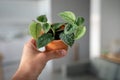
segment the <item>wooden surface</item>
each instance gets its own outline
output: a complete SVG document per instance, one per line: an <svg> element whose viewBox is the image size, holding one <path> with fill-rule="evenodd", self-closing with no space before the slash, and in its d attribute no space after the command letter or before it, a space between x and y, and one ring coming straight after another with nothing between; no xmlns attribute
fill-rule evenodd
<svg viewBox="0 0 120 80"><path fill-rule="evenodd" d="M115 55L111 54L101 54L101 58L103 58L109 60L113 62L120 63L120 54Z"/></svg>

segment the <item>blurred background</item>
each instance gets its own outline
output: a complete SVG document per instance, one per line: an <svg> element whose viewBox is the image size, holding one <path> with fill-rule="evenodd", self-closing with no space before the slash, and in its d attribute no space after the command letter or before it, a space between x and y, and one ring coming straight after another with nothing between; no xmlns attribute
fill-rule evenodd
<svg viewBox="0 0 120 80"><path fill-rule="evenodd" d="M15 72L19 64L23 47L24 43L31 38L28 33L28 24L38 16L44 14L48 16L49 22L53 23L63 21L58 17L57 13L64 11L73 11L77 16L81 16L85 18L85 23L87 30L87 31L84 37L77 41L75 43L72 48L69 48L68 53L68 55L63 58L49 61L46 66L42 73L39 77L38 80L120 80L120 27L120 0L0 0L0 80L10 80L10 79Z"/></svg>

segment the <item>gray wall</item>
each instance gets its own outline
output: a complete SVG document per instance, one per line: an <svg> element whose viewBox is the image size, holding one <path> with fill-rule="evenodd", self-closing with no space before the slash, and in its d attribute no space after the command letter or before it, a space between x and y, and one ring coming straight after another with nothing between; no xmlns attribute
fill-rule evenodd
<svg viewBox="0 0 120 80"><path fill-rule="evenodd" d="M24 19L29 18L31 20L32 19L38 15L39 15L39 13L38 9L39 11L38 6L38 1L28 1L30 2L26 1L19 1L15 0L11 1L2 1L0 0L0 17L4 19L5 18L12 18L10 19L14 18L18 18L15 20L18 20L22 18L26 18Z"/></svg>
<svg viewBox="0 0 120 80"><path fill-rule="evenodd" d="M101 0L101 5L102 3L101 8L101 48L102 50L109 49L111 42L117 39L120 39L120 0Z"/></svg>
<svg viewBox="0 0 120 80"><path fill-rule="evenodd" d="M60 22L61 20L57 15L59 12L64 11L73 11L77 16L81 16L85 18L85 24L87 27L87 32L85 36L81 39L78 41L77 42L77 43L79 47L77 50L78 51L74 51L74 46L76 45L74 45L72 49L69 49L68 54L65 58L59 59L53 61L53 69L56 70L60 68L62 64L68 64L73 62L73 60L74 52L76 52L80 53L79 54L80 61L87 60L89 59L89 13L90 7L89 3L90 5L90 0L51 0L52 2L51 6L52 8L52 12L51 10L52 14L52 20L53 24L55 22Z"/></svg>

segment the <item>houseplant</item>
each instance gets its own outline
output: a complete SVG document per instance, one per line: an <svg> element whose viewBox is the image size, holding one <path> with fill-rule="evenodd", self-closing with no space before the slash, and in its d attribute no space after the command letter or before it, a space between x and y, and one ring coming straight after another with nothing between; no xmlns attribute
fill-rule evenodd
<svg viewBox="0 0 120 80"><path fill-rule="evenodd" d="M41 15L36 18L36 20L33 20L29 26L29 32L34 39L36 40L37 48L40 48L46 46L47 49L48 47L48 50L64 49L67 49L69 45L71 47L74 43L75 40L79 39L85 34L86 30L86 28L84 24L84 18L82 17L76 17L74 13L70 11L65 11L60 13L59 12L59 16L62 18L64 22L56 23L54 23L52 24L47 21L47 19L46 15Z"/></svg>

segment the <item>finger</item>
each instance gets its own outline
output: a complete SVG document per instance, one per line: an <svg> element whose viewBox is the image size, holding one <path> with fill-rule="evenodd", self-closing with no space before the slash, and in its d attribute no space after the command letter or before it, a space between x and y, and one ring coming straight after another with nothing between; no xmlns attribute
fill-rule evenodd
<svg viewBox="0 0 120 80"><path fill-rule="evenodd" d="M35 39L31 38L28 42L25 42L27 43L23 46L31 48L36 48L35 42L36 43Z"/></svg>
<svg viewBox="0 0 120 80"><path fill-rule="evenodd" d="M66 54L67 56L67 51L63 49L61 50L57 50L46 52L45 52L49 60L52 59L64 57Z"/></svg>
<svg viewBox="0 0 120 80"><path fill-rule="evenodd" d="M29 43L33 43L34 41L34 39L32 38L27 42Z"/></svg>
<svg viewBox="0 0 120 80"><path fill-rule="evenodd" d="M31 41L32 44L36 47L37 47L36 42L36 40L32 38Z"/></svg>

